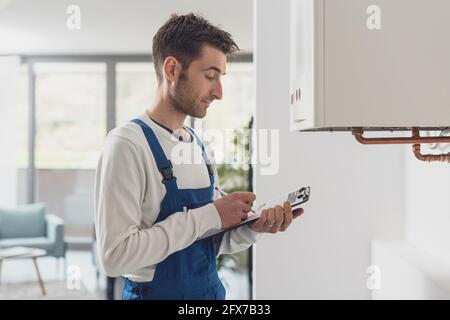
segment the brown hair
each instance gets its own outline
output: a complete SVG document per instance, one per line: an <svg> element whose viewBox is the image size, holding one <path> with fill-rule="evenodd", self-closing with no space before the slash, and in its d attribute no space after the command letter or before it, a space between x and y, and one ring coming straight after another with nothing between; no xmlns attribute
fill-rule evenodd
<svg viewBox="0 0 450 320"><path fill-rule="evenodd" d="M225 55L230 56L240 49L234 41L229 33L211 24L208 20L197 14L190 13L185 15L172 14L168 21L159 29L153 39L153 57L158 83L162 82L163 77L161 73L161 68L164 61L167 56L172 56L179 60L184 70L187 69L192 61L199 58L202 45L206 43L215 47L222 51Z"/></svg>

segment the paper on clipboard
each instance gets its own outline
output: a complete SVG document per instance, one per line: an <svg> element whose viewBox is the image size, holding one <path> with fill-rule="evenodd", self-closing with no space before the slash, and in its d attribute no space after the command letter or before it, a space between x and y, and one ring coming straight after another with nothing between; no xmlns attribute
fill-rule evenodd
<svg viewBox="0 0 450 320"><path fill-rule="evenodd" d="M197 239L200 240L205 239L234 229L250 223L256 221L259 217L262 210L280 205L283 205L286 201L290 203L292 208L295 209L301 204L309 200L310 194L310 187L302 187L286 195L284 195L271 199L267 201L259 202L252 208L252 212L249 213L247 219L243 221L239 224L226 229L212 229L207 232Z"/></svg>

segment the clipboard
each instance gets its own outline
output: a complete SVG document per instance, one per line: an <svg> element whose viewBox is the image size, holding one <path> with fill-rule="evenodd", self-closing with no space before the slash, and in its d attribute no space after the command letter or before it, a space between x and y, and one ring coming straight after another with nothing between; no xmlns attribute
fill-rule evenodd
<svg viewBox="0 0 450 320"><path fill-rule="evenodd" d="M259 219L261 211L267 208L273 207L277 205L281 205L286 201L290 203L293 210L297 209L300 205L308 201L310 197L310 192L311 188L309 187L302 187L286 195L275 198L269 201L258 204L256 208L252 208L251 212L248 216L247 219L238 224L225 229L212 229L207 232L197 239L197 241L207 239L211 237L219 235L237 228L251 223Z"/></svg>

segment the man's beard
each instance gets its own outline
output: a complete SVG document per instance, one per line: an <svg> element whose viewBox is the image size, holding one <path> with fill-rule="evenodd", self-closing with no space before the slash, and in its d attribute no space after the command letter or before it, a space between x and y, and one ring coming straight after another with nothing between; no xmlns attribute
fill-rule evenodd
<svg viewBox="0 0 450 320"><path fill-rule="evenodd" d="M178 111L195 118L202 118L206 116L206 110L201 108L200 106L196 106L195 98L193 97L191 88L188 84L188 80L186 74L182 73L179 78L179 80L173 90L171 90L170 95L171 102L174 108Z"/></svg>

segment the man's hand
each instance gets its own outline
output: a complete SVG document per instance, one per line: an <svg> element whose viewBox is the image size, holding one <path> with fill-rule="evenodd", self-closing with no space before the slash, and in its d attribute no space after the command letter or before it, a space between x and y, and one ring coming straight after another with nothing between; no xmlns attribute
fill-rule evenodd
<svg viewBox="0 0 450 320"><path fill-rule="evenodd" d="M285 202L283 207L279 206L272 208L262 210L260 218L250 225L250 227L253 231L257 232L272 233L283 232L287 229L294 219L298 217L303 214L304 211L301 207L293 211L289 202Z"/></svg>
<svg viewBox="0 0 450 320"><path fill-rule="evenodd" d="M243 220L247 219L248 214L251 210L251 206L253 202L256 198L255 194L248 192L234 192L217 200L213 202L220 216L222 224L222 230L227 228L238 224Z"/></svg>

